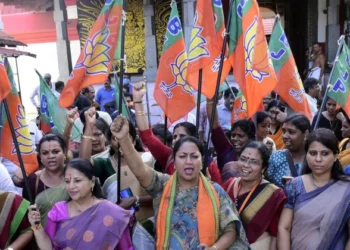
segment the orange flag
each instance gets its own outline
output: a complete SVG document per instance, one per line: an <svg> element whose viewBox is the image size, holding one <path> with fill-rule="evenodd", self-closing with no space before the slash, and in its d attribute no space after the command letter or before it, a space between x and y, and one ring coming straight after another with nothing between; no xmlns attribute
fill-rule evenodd
<svg viewBox="0 0 350 250"><path fill-rule="evenodd" d="M229 60L233 67L234 71L234 75L237 82L242 90L243 94L246 98L247 104L247 114L248 118L252 117L257 111L261 105L261 102L264 96L271 92L277 86L277 79L269 54L268 48L258 4L257 4L256 0L246 0L244 1L235 1L233 7L230 31L229 52Z"/></svg>
<svg viewBox="0 0 350 250"><path fill-rule="evenodd" d="M97 19L83 48L68 82L61 94L59 102L60 106L65 108L70 107L73 103L80 90L94 84L100 84L105 82L111 69L115 54L120 28L120 24L122 20L122 12L123 0L106 0L104 7Z"/></svg>
<svg viewBox="0 0 350 250"><path fill-rule="evenodd" d="M0 103L11 91L11 85L7 76L6 69L5 69L3 57L0 54Z"/></svg>
<svg viewBox="0 0 350 250"><path fill-rule="evenodd" d="M301 113L307 116L312 121L312 115L305 93L303 86L295 61L286 35L280 22L278 16L272 32L269 44L269 48L271 57L278 80L278 84L275 90L280 96L282 100L288 104L295 112Z"/></svg>
<svg viewBox="0 0 350 250"><path fill-rule="evenodd" d="M244 119L247 119L247 110L246 99L243 95L241 90L240 89L234 101L233 108L231 114L231 122L232 124L236 121Z"/></svg>
<svg viewBox="0 0 350 250"><path fill-rule="evenodd" d="M19 146L21 155L24 163L24 167L27 174L30 174L34 172L38 169L37 157L33 146L29 129L26 121L24 108L21 103L18 94L17 90L14 84L13 74L10 66L6 60L4 65L2 62L2 68L5 64L7 71L1 71L1 81L5 81L10 83L11 93L5 98L8 104L12 122L14 126L15 132ZM1 106L1 113L0 117L2 126L1 133L1 156L11 161L17 165L20 165L13 140L10 127L7 118L5 110Z"/></svg>
<svg viewBox="0 0 350 250"><path fill-rule="evenodd" d="M191 111L195 106L195 101L192 89L186 82L187 63L187 56L182 27L177 8L176 3L173 3L171 13L168 24L161 57L158 70L154 92L154 97L157 102L171 122L174 122L181 118Z"/></svg>
<svg viewBox="0 0 350 250"><path fill-rule="evenodd" d="M224 37L225 25L222 4L221 0L198 0L197 2L195 15L194 26L192 30L192 35L190 45L188 61L189 61L186 80L194 89L198 90L199 78L199 71L202 70L202 94L209 98L214 97L218 74L221 54ZM221 83L225 80L231 68L231 66L227 60L225 60L221 79Z"/></svg>

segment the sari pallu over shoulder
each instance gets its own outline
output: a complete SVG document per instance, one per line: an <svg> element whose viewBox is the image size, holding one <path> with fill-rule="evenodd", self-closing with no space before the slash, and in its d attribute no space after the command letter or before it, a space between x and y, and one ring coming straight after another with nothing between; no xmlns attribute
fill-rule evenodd
<svg viewBox="0 0 350 250"><path fill-rule="evenodd" d="M266 232L270 233L271 224L276 223L276 232L273 232L273 237L277 237L277 224L286 199L285 193L282 189L271 183L261 183L252 194L240 215L248 240L250 244L256 243L259 238ZM238 185L240 178L232 178L226 182L223 186L233 201L238 194ZM248 194L244 194L243 196L238 197L241 205Z"/></svg>
<svg viewBox="0 0 350 250"><path fill-rule="evenodd" d="M292 245L291 249L320 250L336 250L345 249L346 242L349 237L348 236L347 224L350 218L350 182L342 181L336 181L310 192L300 194L297 198L294 210L294 216L291 235Z"/></svg>
<svg viewBox="0 0 350 250"><path fill-rule="evenodd" d="M72 218L59 220L57 223L57 229L53 241L55 249L116 249L116 248L129 224L130 219L133 213L132 211L125 210L114 204L108 201L103 201L86 210L81 214Z"/></svg>

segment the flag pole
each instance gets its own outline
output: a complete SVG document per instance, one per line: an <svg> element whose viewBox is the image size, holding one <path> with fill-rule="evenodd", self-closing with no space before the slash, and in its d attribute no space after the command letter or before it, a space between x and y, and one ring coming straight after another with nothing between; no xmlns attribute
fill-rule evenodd
<svg viewBox="0 0 350 250"><path fill-rule="evenodd" d="M124 47L125 41L125 30L126 16L127 0L124 0L123 3L122 21L121 38L121 51L120 68L120 72L119 97L118 113L122 115L123 90L123 81L124 71L125 51L125 45ZM120 197L121 189L120 191L121 185L121 152L119 149L117 153L118 158L118 162L117 183L117 188L118 192L117 197L117 204L120 204L121 200L121 195ZM120 146L119 144L119 148L120 150Z"/></svg>
<svg viewBox="0 0 350 250"><path fill-rule="evenodd" d="M168 118L165 114L164 119L164 145L166 145L167 141L166 140L167 128L168 130L167 126L168 120Z"/></svg>
<svg viewBox="0 0 350 250"><path fill-rule="evenodd" d="M147 76L144 76L144 79L146 91L146 100L147 104L146 102L147 106L146 105L147 109L147 116L149 125L151 128L151 121L150 114L151 116L150 112L149 99L148 89Z"/></svg>
<svg viewBox="0 0 350 250"><path fill-rule="evenodd" d="M196 118L196 136L198 139L199 134L199 130L200 114L201 97L202 91L202 69L199 70L198 84L197 101Z"/></svg>
<svg viewBox="0 0 350 250"><path fill-rule="evenodd" d="M228 31L230 30L230 26L232 14L232 9L234 4L234 0L231 0L229 10L227 24L226 22L225 34L223 42L221 55L220 58L220 62L215 92L212 112L210 121L209 126L209 132L207 138L207 142L210 142L209 141L211 137L211 133L214 121L216 109L216 105L218 101L218 92L219 90L222 73L226 50L226 46L229 35ZM208 166L209 152L209 143L207 143L205 149L204 166L202 171L205 175L206 173L206 169Z"/></svg>
<svg viewBox="0 0 350 250"><path fill-rule="evenodd" d="M229 90L230 88L230 91L234 99L236 99L236 96L233 91L231 87L225 78L225 83L227 86Z"/></svg>
<svg viewBox="0 0 350 250"><path fill-rule="evenodd" d="M320 109L318 113L314 128L313 128L314 130L318 128L321 116L321 114L325 107L326 106L327 96L331 85L330 84L333 74L339 59L339 56L341 49L343 46L345 40L345 36L343 34L338 41L338 47L337 52L334 63L333 67L329 76L329 78L325 93L325 95L324 95Z"/></svg>
<svg viewBox="0 0 350 250"><path fill-rule="evenodd" d="M16 152L19 162L20 167L23 177L25 187L27 191L28 199L29 197L30 204L34 204L34 200L31 191L30 193L30 189L26 172L25 173L24 163L21 154L17 138L12 120L7 101L7 99L4 99L3 102L4 108L7 116L7 120L9 124L10 129L13 140L13 142L15 146Z"/></svg>

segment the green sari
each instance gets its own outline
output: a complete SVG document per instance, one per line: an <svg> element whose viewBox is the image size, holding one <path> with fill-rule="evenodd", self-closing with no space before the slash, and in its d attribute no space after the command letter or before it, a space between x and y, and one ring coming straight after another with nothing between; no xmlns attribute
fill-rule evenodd
<svg viewBox="0 0 350 250"><path fill-rule="evenodd" d="M5 192L0 190L0 249L4 249L8 247L18 236L30 230L30 225L26 217L26 214L29 206L29 202L20 196L13 193Z"/></svg>

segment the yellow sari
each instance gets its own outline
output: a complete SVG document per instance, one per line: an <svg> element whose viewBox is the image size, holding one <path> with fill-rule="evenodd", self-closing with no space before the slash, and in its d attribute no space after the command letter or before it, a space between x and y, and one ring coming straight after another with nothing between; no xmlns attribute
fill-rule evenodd
<svg viewBox="0 0 350 250"><path fill-rule="evenodd" d="M350 148L345 149L343 150L344 146L345 148L350 139L348 138L346 138L342 140L339 145L339 151L338 158L343 168L344 168L350 164Z"/></svg>

